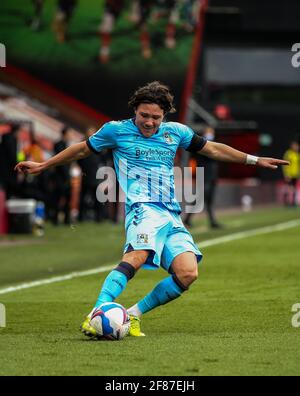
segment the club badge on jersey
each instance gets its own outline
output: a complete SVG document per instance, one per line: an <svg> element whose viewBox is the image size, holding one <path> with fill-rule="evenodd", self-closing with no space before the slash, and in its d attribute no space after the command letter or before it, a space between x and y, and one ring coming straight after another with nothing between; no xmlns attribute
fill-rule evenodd
<svg viewBox="0 0 300 396"><path fill-rule="evenodd" d="M147 244L149 241L148 234L138 234L137 237L137 243L142 244Z"/></svg>
<svg viewBox="0 0 300 396"><path fill-rule="evenodd" d="M170 133L168 132L164 132L164 139L167 144L171 144L173 143L173 139Z"/></svg>

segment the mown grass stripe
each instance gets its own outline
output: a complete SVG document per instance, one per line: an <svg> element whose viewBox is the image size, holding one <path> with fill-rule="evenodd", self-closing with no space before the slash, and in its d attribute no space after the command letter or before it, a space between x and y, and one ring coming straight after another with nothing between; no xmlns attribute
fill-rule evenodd
<svg viewBox="0 0 300 396"><path fill-rule="evenodd" d="M246 238L270 233L283 231L288 229L293 228L300 226L300 219L286 222L273 225L236 233L200 242L196 242L201 249L222 244L227 243ZM73 272L62 276L53 277L35 281L25 283L18 285L0 289L0 295L2 295L18 291L32 288L45 285L61 282L73 279L105 272L110 271L113 269L116 263L115 262L110 264L89 270Z"/></svg>

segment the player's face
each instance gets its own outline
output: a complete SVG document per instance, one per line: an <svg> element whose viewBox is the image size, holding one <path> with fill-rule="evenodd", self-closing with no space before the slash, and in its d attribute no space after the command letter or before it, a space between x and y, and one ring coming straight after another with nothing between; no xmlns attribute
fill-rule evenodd
<svg viewBox="0 0 300 396"><path fill-rule="evenodd" d="M136 116L135 121L136 125L144 137L150 137L156 133L164 117L164 111L156 104L151 104L143 103L138 106L135 112Z"/></svg>

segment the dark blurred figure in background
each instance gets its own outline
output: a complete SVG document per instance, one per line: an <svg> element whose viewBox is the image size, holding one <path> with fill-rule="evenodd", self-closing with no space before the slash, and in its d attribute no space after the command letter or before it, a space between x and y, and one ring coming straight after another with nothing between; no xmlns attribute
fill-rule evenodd
<svg viewBox="0 0 300 396"><path fill-rule="evenodd" d="M38 201L45 201L47 193L46 180L46 173L37 176L25 175L24 179L21 185L20 197L24 198L32 198ZM29 143L24 147L23 152L24 157L27 161L42 162L45 160L43 151L36 139L32 126L29 135Z"/></svg>
<svg viewBox="0 0 300 396"><path fill-rule="evenodd" d="M131 2L131 9L129 19L136 25L140 32L141 53L144 58L148 59L152 57L151 40L149 29L149 22L152 11L156 7L159 11L156 15L165 17L167 19L167 23L165 37L165 46L170 49L176 47L176 24L179 18L179 0L135 0ZM126 4L124 0L105 0L104 12L99 30L101 38L101 45L99 55L99 61L102 63L107 63L110 58L110 50L112 35L116 20L118 19Z"/></svg>
<svg viewBox="0 0 300 396"><path fill-rule="evenodd" d="M43 162L44 160L44 155L43 151L38 142L36 139L34 131L31 129L29 133L29 144L24 147L24 155L25 153L26 160L30 161L39 162Z"/></svg>
<svg viewBox="0 0 300 396"><path fill-rule="evenodd" d="M68 27L69 23L74 11L75 5L76 7L77 0L58 0L57 9L56 13L54 17L53 25L53 29L56 35L56 38L59 43L62 43L66 41L67 37Z"/></svg>
<svg viewBox="0 0 300 396"><path fill-rule="evenodd" d="M7 199L18 195L18 187L17 176L14 171L14 167L16 166L17 162L17 133L20 127L18 124L12 124L6 126L11 129L9 132L4 134L0 136L0 183L6 194Z"/></svg>
<svg viewBox="0 0 300 396"><path fill-rule="evenodd" d="M197 167L204 167L204 194L205 208L208 216L209 224L211 228L223 228L217 221L214 212L214 199L216 190L218 175L218 163L214 160L200 155L196 155L196 163ZM203 135L207 140L211 141L215 141L215 131L212 127L207 127L204 132ZM187 226L191 226L192 213L188 213L185 218L184 222Z"/></svg>
<svg viewBox="0 0 300 396"><path fill-rule="evenodd" d="M149 20L152 10L155 6L160 8L161 13L167 18L167 23L165 37L165 46L170 49L175 48L176 44L176 24L178 20L179 16L178 7L178 0L139 0L138 2L140 17L137 23L139 27L141 32L140 37L142 52L142 56L146 59L151 58L152 54L150 34L148 28ZM156 13L157 17L161 14L159 13Z"/></svg>
<svg viewBox="0 0 300 396"><path fill-rule="evenodd" d="M193 32L195 29L199 19L200 10L201 4L201 0L184 0L183 5L183 11L182 9L183 17L184 27L187 32Z"/></svg>
<svg viewBox="0 0 300 396"><path fill-rule="evenodd" d="M89 220L93 220L99 222L106 218L105 205L97 200L96 192L99 182L96 177L97 172L100 167L106 166L106 161L105 154L106 153L102 152L98 154L93 153L88 157L78 161L78 165L80 166L82 172L79 214L78 220L81 221ZM87 130L85 135L86 139L93 135L97 130L97 128L92 127Z"/></svg>
<svg viewBox="0 0 300 396"><path fill-rule="evenodd" d="M180 0L156 0L157 5L162 9L161 15L167 18L167 23L165 35L165 47L171 49L175 48L176 44L176 24L178 23L180 15L179 14L179 6Z"/></svg>
<svg viewBox="0 0 300 396"><path fill-rule="evenodd" d="M105 0L104 11L101 24L99 28L99 32L101 37L101 45L99 55L99 61L102 63L107 63L110 58L110 48L112 37L112 33L115 23L122 11L124 6L124 0Z"/></svg>
<svg viewBox="0 0 300 396"><path fill-rule="evenodd" d="M299 144L296 140L291 142L289 149L284 153L284 159L290 162L290 165L283 167L283 172L285 180L286 186L284 197L284 202L285 206L289 206L293 207L297 206L297 184L300 177L300 161Z"/></svg>
<svg viewBox="0 0 300 396"><path fill-rule="evenodd" d="M31 25L32 30L37 31L41 29L42 23L42 18L44 6L44 0L32 0L32 2L34 6L34 16L32 20Z"/></svg>
<svg viewBox="0 0 300 396"><path fill-rule="evenodd" d="M70 163L56 168L50 172L48 181L49 185L49 197L47 210L49 218L55 226L59 224L59 216L61 212L64 214L64 224L70 224L70 208L71 190L71 186ZM54 145L54 154L57 154L62 151L66 149L71 143L71 132L68 127L64 127L61 132L63 138Z"/></svg>

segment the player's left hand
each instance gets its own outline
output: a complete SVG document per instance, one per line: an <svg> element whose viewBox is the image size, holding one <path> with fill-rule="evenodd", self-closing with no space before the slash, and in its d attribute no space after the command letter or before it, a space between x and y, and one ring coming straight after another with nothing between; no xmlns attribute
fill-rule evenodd
<svg viewBox="0 0 300 396"><path fill-rule="evenodd" d="M270 169L277 169L279 165L280 166L285 165L289 165L289 161L282 160L278 159L262 157L259 157L257 164L257 166Z"/></svg>

